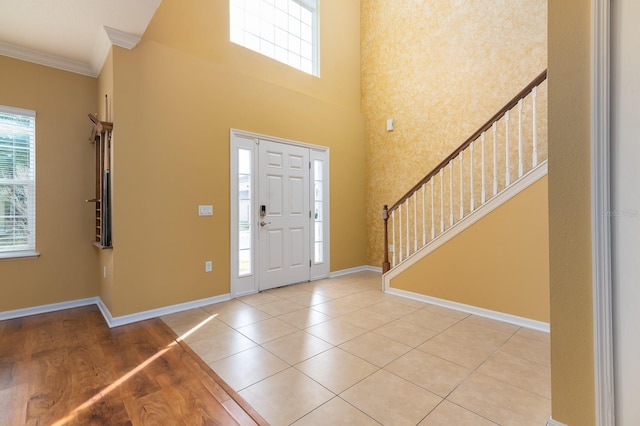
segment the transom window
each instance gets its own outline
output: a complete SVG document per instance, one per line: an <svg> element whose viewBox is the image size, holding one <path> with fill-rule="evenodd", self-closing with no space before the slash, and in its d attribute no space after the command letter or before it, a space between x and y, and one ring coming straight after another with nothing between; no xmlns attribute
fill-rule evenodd
<svg viewBox="0 0 640 426"><path fill-rule="evenodd" d="M35 111L7 107L0 105L0 257L29 256L35 252Z"/></svg>
<svg viewBox="0 0 640 426"><path fill-rule="evenodd" d="M317 0L230 0L230 40L233 42L305 72L314 75L318 76L318 37Z"/></svg>

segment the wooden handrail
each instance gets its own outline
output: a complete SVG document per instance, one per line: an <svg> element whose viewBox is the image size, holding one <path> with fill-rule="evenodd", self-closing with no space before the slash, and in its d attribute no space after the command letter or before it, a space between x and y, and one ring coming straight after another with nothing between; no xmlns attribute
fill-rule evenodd
<svg viewBox="0 0 640 426"><path fill-rule="evenodd" d="M447 164L453 160L484 132L490 129L494 122L502 118L506 113L517 105L519 101L531 92L533 88L542 83L547 77L547 70L545 70L535 78L523 89L482 126L464 142L432 170L394 204L387 209L387 214L391 214L395 210L433 177L439 173L440 169L444 168Z"/></svg>

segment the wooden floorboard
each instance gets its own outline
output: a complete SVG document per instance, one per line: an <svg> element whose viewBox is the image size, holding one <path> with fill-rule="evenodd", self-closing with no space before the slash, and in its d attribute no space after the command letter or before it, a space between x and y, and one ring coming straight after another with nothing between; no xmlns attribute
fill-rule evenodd
<svg viewBox="0 0 640 426"><path fill-rule="evenodd" d="M177 335L158 318L109 329L95 305L10 320L0 321L0 425L267 425L267 422L185 345L176 341Z"/></svg>

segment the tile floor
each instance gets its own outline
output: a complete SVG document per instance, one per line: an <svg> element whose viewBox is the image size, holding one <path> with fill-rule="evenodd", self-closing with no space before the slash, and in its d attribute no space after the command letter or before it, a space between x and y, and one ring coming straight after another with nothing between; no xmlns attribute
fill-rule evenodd
<svg viewBox="0 0 640 426"><path fill-rule="evenodd" d="M424 303L385 294L380 291L380 275L368 271L345 276L285 287L163 317L164 321L230 385L273 425L457 425L544 425L550 415L549 334Z"/></svg>

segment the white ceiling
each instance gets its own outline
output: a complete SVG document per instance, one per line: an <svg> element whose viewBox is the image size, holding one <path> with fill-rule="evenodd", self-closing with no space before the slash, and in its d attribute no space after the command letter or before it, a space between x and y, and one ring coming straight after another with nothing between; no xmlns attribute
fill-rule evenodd
<svg viewBox="0 0 640 426"><path fill-rule="evenodd" d="M133 47L142 36L161 1L162 0L0 0L0 54L96 77L112 44L129 48Z"/></svg>

